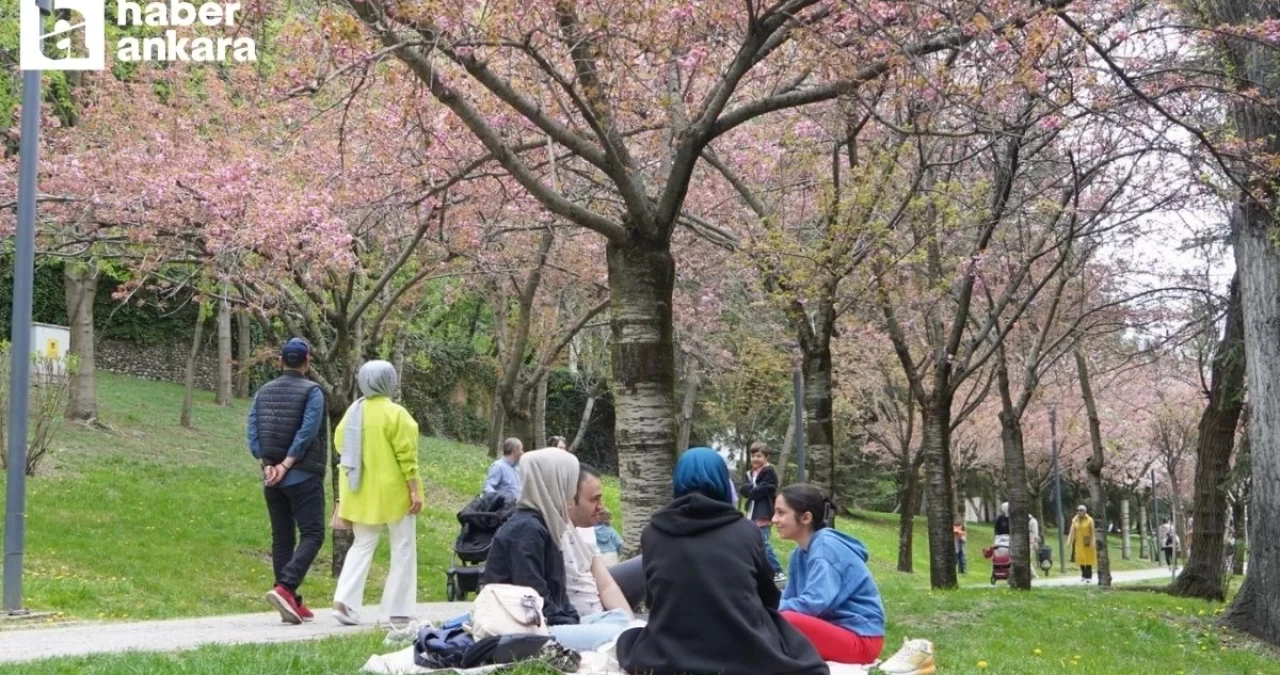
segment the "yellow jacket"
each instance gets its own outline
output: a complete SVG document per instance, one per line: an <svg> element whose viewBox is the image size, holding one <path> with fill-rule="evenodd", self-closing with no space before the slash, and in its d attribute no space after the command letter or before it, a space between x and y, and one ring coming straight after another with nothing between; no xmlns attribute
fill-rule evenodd
<svg viewBox="0 0 1280 675"><path fill-rule="evenodd" d="M366 399L363 405L362 452L360 490L350 491L346 469L339 469L339 516L352 522L370 525L390 523L401 519L409 512L410 498L407 481L419 479L418 451L419 443L418 425L407 410L384 395ZM345 414L334 435L337 453L343 452L344 433L347 420Z"/></svg>
<svg viewBox="0 0 1280 675"><path fill-rule="evenodd" d="M1094 522L1090 516L1077 516L1073 518L1070 532L1076 565L1097 566L1097 545L1094 528Z"/></svg>

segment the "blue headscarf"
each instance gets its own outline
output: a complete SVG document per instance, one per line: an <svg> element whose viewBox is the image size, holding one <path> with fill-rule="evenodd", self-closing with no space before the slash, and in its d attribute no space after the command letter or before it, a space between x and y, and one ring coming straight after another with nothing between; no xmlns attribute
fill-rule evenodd
<svg viewBox="0 0 1280 675"><path fill-rule="evenodd" d="M706 447L690 448L681 456L675 468L674 481L674 497L678 498L696 492L715 500L732 504L732 486L728 470L724 460L715 450Z"/></svg>

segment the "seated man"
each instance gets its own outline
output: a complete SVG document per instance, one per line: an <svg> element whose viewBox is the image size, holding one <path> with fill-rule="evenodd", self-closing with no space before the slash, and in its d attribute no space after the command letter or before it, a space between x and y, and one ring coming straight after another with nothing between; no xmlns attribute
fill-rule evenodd
<svg viewBox="0 0 1280 675"><path fill-rule="evenodd" d="M609 570L598 547L594 527L603 509L603 485L598 471L586 464L579 464L579 478L573 503L568 507L568 515L575 529L578 541L563 547L569 600L582 616L615 610L628 621L633 617L632 609Z"/></svg>
<svg viewBox="0 0 1280 675"><path fill-rule="evenodd" d="M570 506L580 511L577 495L580 475L578 459L560 449L545 449L523 458L520 464L522 491L516 512L495 536L486 565L484 583L514 584L531 588L544 598L543 612L552 635L561 645L579 651L591 651L609 642L624 629L631 618L631 611L617 586L575 528L569 513ZM571 587L578 606L592 613L581 613L570 600ZM594 604L588 590L593 582L597 591ZM566 560L573 560L574 571L567 575ZM581 507L593 512L595 507ZM604 577L595 576L598 569Z"/></svg>

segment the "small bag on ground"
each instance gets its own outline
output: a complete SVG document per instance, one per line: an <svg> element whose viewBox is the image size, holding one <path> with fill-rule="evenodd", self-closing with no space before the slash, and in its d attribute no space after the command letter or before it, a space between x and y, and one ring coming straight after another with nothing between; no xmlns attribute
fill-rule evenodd
<svg viewBox="0 0 1280 675"><path fill-rule="evenodd" d="M537 592L528 587L504 584L488 584L481 589L475 600L468 631L477 641L493 636L514 635L550 635L543 613L543 600Z"/></svg>

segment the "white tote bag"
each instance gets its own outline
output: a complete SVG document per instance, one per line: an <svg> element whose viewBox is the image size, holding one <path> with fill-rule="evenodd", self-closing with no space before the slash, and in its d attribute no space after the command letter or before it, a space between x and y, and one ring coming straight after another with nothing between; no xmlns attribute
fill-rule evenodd
<svg viewBox="0 0 1280 675"><path fill-rule="evenodd" d="M487 584L481 589L476 598L468 631L477 641L492 636L525 634L550 635L543 613L543 600L537 592L528 587L504 584Z"/></svg>

